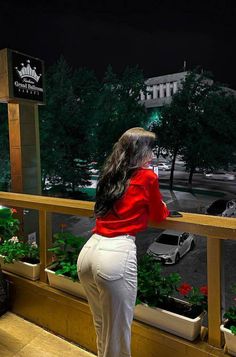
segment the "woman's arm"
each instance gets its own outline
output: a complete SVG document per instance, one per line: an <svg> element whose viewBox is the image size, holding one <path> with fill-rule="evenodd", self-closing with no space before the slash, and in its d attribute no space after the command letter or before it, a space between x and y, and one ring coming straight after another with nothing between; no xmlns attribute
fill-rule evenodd
<svg viewBox="0 0 236 357"><path fill-rule="evenodd" d="M169 215L169 211L165 203L162 199L162 196L160 192L159 186L158 177L156 177L151 184L149 188L149 220L152 222L157 223L162 221Z"/></svg>

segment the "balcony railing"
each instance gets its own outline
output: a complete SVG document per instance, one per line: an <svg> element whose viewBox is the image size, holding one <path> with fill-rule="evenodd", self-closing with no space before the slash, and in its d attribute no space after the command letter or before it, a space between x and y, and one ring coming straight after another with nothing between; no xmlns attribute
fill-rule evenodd
<svg viewBox="0 0 236 357"><path fill-rule="evenodd" d="M222 239L227 239L236 240L236 219L203 215L197 214L183 213L183 217L179 218L169 218L160 224L151 226L166 229L175 229L181 231L186 231L207 237L207 269L208 291L208 343L215 347L222 347L220 327L221 321L221 244ZM95 203L84 201L56 198L33 195L12 193L0 192L0 204L11 207L19 207L37 210L39 213L39 232L40 260L41 264L40 281L47 282L46 274L44 270L50 261L48 250L52 243L51 224L51 213L60 213L92 217L94 204Z"/></svg>

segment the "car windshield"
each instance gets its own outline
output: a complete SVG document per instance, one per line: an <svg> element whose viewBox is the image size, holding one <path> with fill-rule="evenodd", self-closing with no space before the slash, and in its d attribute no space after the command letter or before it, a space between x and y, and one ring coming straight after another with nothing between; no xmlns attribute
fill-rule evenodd
<svg viewBox="0 0 236 357"><path fill-rule="evenodd" d="M176 235L166 234L162 234L157 240L158 243L169 245L178 245L178 236Z"/></svg>

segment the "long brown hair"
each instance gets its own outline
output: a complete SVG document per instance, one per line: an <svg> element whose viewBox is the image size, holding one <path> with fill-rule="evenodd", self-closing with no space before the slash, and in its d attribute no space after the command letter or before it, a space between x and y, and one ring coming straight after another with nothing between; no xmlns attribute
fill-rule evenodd
<svg viewBox="0 0 236 357"><path fill-rule="evenodd" d="M155 134L140 127L135 127L126 131L115 144L112 152L105 162L104 166L99 177L96 192L95 215L99 217L103 216L111 210L115 202L124 194L129 180L132 175L138 168L142 167L147 159L150 155L151 151L155 145Z"/></svg>

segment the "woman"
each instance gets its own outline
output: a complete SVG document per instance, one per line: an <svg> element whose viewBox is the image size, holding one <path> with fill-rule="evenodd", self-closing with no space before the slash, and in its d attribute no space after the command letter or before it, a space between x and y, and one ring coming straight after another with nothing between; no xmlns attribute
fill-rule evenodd
<svg viewBox="0 0 236 357"><path fill-rule="evenodd" d="M147 228L148 221L159 222L163 220L168 216L169 212L160 194L158 183L158 178L154 172L147 168L153 156L152 150L155 144L155 134L140 128L133 128L126 131L114 146L113 151L106 162L98 180L95 209L96 223L92 236L86 243L78 257L78 272L79 278L85 290L92 311L97 337L98 357L130 357L131 326L137 291L137 270L135 237L137 233Z"/></svg>

